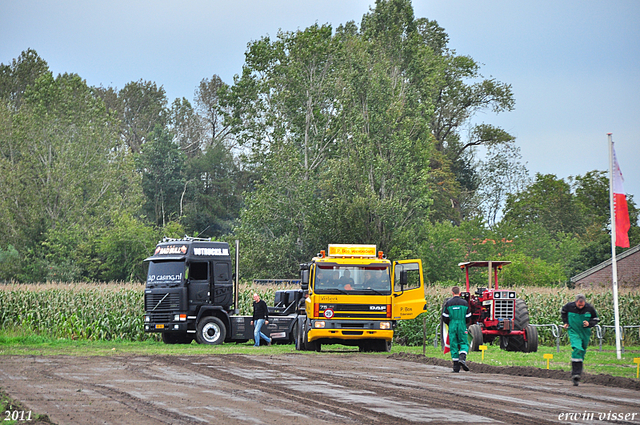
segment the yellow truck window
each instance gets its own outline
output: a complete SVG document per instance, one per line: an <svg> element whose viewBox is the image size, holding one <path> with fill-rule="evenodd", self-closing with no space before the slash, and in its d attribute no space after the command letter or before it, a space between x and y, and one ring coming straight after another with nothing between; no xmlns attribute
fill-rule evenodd
<svg viewBox="0 0 640 425"><path fill-rule="evenodd" d="M313 288L314 292L318 294L382 294L389 295L391 290L389 270L387 265L370 266L334 265L324 265L318 264L316 267Z"/></svg>
<svg viewBox="0 0 640 425"><path fill-rule="evenodd" d="M406 264L396 264L395 268L394 291L398 292L401 291L400 282L400 274L403 270L407 272L407 283L403 289L404 291L408 290L415 289L420 287L420 275L419 264L415 263L408 263Z"/></svg>

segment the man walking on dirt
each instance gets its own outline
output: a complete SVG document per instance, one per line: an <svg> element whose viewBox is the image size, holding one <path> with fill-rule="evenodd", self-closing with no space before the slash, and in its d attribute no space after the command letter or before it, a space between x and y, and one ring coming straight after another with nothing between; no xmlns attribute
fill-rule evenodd
<svg viewBox="0 0 640 425"><path fill-rule="evenodd" d="M571 345L573 350L571 359L572 363L572 371L571 376L574 386L577 386L581 378L583 363L591 334L591 330L599 321L596 311L592 305L587 303L584 295L577 294L574 302L570 302L563 306L561 310L561 318L564 324L563 328L568 330Z"/></svg>
<svg viewBox="0 0 640 425"><path fill-rule="evenodd" d="M266 304L260 297L256 292L253 295L254 302L253 303L253 320L251 321L251 325L254 325L254 347L259 347L261 338L267 341L267 345L271 345L271 339L261 332L261 329L264 324L268 324L268 309Z"/></svg>
<svg viewBox="0 0 640 425"><path fill-rule="evenodd" d="M465 371L469 371L466 361L467 350L469 349L467 331L467 321L471 318L468 302L460 297L460 291L459 287L455 286L451 289L453 297L446 301L442 313L443 322L448 325L448 331L450 348L453 364L453 372L458 373L461 366Z"/></svg>

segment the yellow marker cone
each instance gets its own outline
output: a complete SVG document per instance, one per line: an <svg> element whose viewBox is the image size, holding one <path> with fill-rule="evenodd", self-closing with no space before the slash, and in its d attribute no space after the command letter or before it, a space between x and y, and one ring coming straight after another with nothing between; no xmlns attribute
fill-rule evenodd
<svg viewBox="0 0 640 425"><path fill-rule="evenodd" d="M634 358L633 362L637 364L637 369L636 378L640 378L640 358Z"/></svg>
<svg viewBox="0 0 640 425"><path fill-rule="evenodd" d="M482 352L482 361L484 361L484 358L485 352L488 348L489 347L485 345L481 345L478 347Z"/></svg>
<svg viewBox="0 0 640 425"><path fill-rule="evenodd" d="M550 367L550 360L553 359L553 354L543 354L543 358L546 359L547 365L546 369L548 370Z"/></svg>

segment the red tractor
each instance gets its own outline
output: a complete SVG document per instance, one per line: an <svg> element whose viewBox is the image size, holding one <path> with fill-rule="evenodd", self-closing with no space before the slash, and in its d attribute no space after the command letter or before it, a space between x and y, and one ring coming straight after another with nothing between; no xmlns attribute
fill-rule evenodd
<svg viewBox="0 0 640 425"><path fill-rule="evenodd" d="M471 324L468 328L469 346L470 351L479 351L479 346L485 343L491 343L499 337L500 348L509 351L536 352L538 347L538 337L537 328L529 323L528 307L522 299L516 298L515 291L498 289L498 272L502 267L511 263L510 261L472 261L459 263L459 267L466 272L466 292L461 292L461 297L465 299L469 304L472 315ZM469 269L473 267L483 267L488 269L488 287L478 287L474 296L470 292ZM492 279L495 284L492 290Z"/></svg>

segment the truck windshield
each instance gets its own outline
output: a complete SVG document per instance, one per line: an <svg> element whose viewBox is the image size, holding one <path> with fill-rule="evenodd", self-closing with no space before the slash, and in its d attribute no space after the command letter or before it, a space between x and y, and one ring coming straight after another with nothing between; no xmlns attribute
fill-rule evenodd
<svg viewBox="0 0 640 425"><path fill-rule="evenodd" d="M181 285L185 276L185 263L182 261L173 261L155 262L150 262L147 278L147 287L169 286L172 287Z"/></svg>
<svg viewBox="0 0 640 425"><path fill-rule="evenodd" d="M315 293L322 294L370 294L389 295L391 291L389 270L386 265L374 266L357 266L323 265L317 264L315 269L314 286Z"/></svg>

